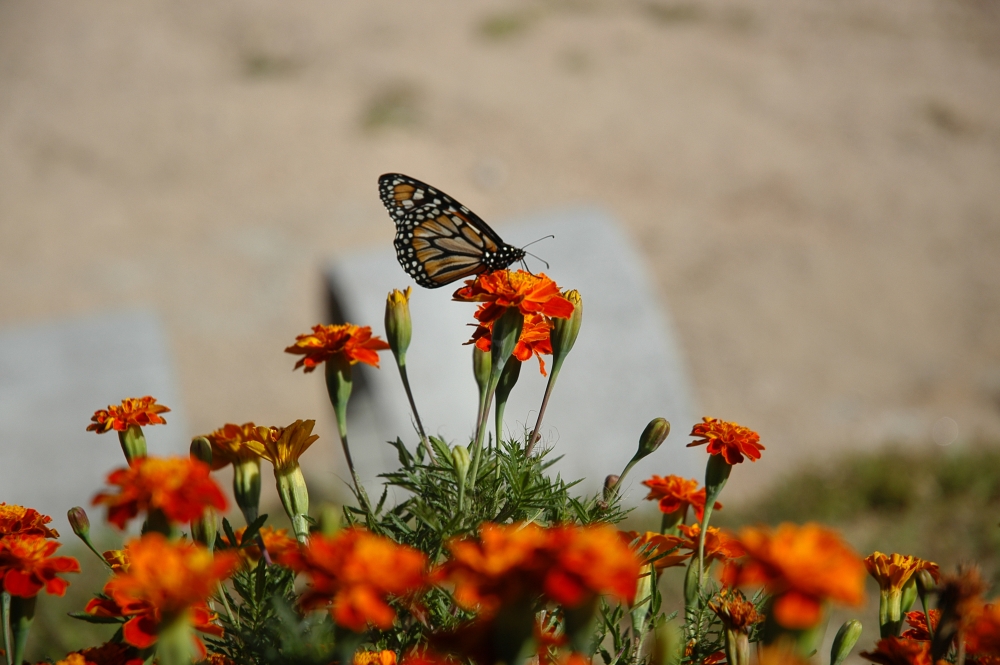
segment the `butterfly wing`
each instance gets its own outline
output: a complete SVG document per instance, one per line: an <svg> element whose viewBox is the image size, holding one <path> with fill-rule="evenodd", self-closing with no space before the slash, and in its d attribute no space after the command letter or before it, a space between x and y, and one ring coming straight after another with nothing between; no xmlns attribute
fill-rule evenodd
<svg viewBox="0 0 1000 665"><path fill-rule="evenodd" d="M396 224L395 246L400 264L420 285L429 288L436 288L465 277L498 268L498 262L509 259L502 267L509 265L519 251L505 244L494 230L483 220L465 206L445 193L418 180L401 174L392 173L381 176L379 180L380 197Z"/></svg>
<svg viewBox="0 0 1000 665"><path fill-rule="evenodd" d="M423 287L436 288L465 277L483 272L488 269L483 257L496 254L499 246L472 221L475 217L470 217L454 209L447 213L435 207L406 213L397 224L397 233L394 243L401 266Z"/></svg>

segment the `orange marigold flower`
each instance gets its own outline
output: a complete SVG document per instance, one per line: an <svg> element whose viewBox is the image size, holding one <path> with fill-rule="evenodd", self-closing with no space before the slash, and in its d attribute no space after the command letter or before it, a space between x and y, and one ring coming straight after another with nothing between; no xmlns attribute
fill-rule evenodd
<svg viewBox="0 0 1000 665"><path fill-rule="evenodd" d="M744 455L753 462L761 457L760 451L765 449L759 442L759 434L747 428L731 422L723 421L709 417L703 417L703 422L695 425L692 430L691 436L701 438L687 445L689 447L707 444L707 452L712 455L722 455L728 464L733 465L744 461Z"/></svg>
<svg viewBox="0 0 1000 665"><path fill-rule="evenodd" d="M746 554L746 550L737 538L727 530L709 526L706 534L704 555L706 561L717 560L725 561L741 557ZM700 524L678 525L678 529L684 537L682 545L691 551L692 555L697 552L700 529Z"/></svg>
<svg viewBox="0 0 1000 665"><path fill-rule="evenodd" d="M525 271L498 270L490 273L483 273L470 280L453 294L453 300L464 302L482 302L486 304L477 310L475 317L482 324L490 323L500 318L506 309L516 307L526 317L533 314L540 314L548 317L569 318L574 310L574 306L561 292L555 282L542 273L536 275Z"/></svg>
<svg viewBox="0 0 1000 665"><path fill-rule="evenodd" d="M719 617L726 629L748 634L753 625L763 621L764 617L757 610L754 604L746 599L739 590L723 589L715 600L709 602L709 608Z"/></svg>
<svg viewBox="0 0 1000 665"><path fill-rule="evenodd" d="M438 572L437 579L450 581L455 587L454 596L457 604L466 609L479 608L481 615L490 616L502 605L537 594L539 589L553 601L573 607L598 594L609 594L623 600L632 601L642 563L622 540L617 531L609 525L561 526L545 529L533 523L505 525L486 523L481 526L479 539L453 539L447 545L453 557Z"/></svg>
<svg viewBox="0 0 1000 665"><path fill-rule="evenodd" d="M926 617L923 611L911 611L906 613L905 620L910 627L909 629L903 632L900 636L904 638L918 640L927 640L931 639L930 632L928 629ZM940 610L932 609L929 612L932 627L935 631L939 622L941 613Z"/></svg>
<svg viewBox="0 0 1000 665"><path fill-rule="evenodd" d="M102 553L103 557L114 573L118 573L127 572L128 568L128 555L127 548L119 550L109 550Z"/></svg>
<svg viewBox="0 0 1000 665"><path fill-rule="evenodd" d="M258 436L245 441L245 446L256 454L272 463L276 471L284 471L298 466L299 457L320 437L311 433L315 424L315 420L298 420L285 428L272 428L257 427Z"/></svg>
<svg viewBox="0 0 1000 665"><path fill-rule="evenodd" d="M134 647L125 644L113 642L108 642L100 646L89 648L68 654L66 658L56 663L56 665L142 665L144 659L139 657Z"/></svg>
<svg viewBox="0 0 1000 665"><path fill-rule="evenodd" d="M651 490L645 498L647 500L658 500L661 512L667 514L686 509L690 506L694 509L696 518L700 522L703 516L706 499L706 488L699 488L699 482L693 479L685 479L675 475L664 477L654 475L641 483ZM723 506L717 501L714 505L714 510L720 510Z"/></svg>
<svg viewBox="0 0 1000 665"><path fill-rule="evenodd" d="M258 532L263 540L266 549L273 560L277 560L286 553L297 548L298 544L294 537L289 536L286 529L276 529L270 526L263 526ZM261 558L261 553L257 544L253 544L239 550L239 554L244 561L253 564ZM241 541L246 530L246 526L234 531L237 543L230 543L227 535L222 539L233 547Z"/></svg>
<svg viewBox="0 0 1000 665"><path fill-rule="evenodd" d="M664 535L657 532L648 532L640 533L634 532L619 532L624 542L628 543L644 564L652 564L658 570L681 565L691 557L691 552L679 552L680 547L687 541L679 537Z"/></svg>
<svg viewBox="0 0 1000 665"><path fill-rule="evenodd" d="M237 565L237 554L230 552L213 553L199 544L185 541L171 542L159 533L147 533L140 539L131 541L127 546L129 565L127 572L116 574L104 587L105 599L97 598L89 602L85 611L96 616L120 616L127 619L123 627L123 636L126 642L140 649L150 647L156 642L160 626L185 614L195 629L218 636L222 635L222 628L212 622L216 617L205 602L215 591L219 583L228 577ZM198 643L204 655L204 648L199 639Z"/></svg>
<svg viewBox="0 0 1000 665"><path fill-rule="evenodd" d="M796 525L784 522L774 531L767 527L750 527L740 530L739 541L746 551L746 560L728 568L723 577L730 586L762 585L774 596L773 615L779 624L789 629L804 629L812 627L821 619L823 602L827 599L856 606L863 601L865 569L862 559L833 531L817 524Z"/></svg>
<svg viewBox="0 0 1000 665"><path fill-rule="evenodd" d="M994 603L985 605L965 633L967 651L969 655L976 658L987 657L1000 658L1000 604Z"/></svg>
<svg viewBox="0 0 1000 665"><path fill-rule="evenodd" d="M760 647L757 651L756 665L809 665L812 661L804 659L800 656L786 644L780 644Z"/></svg>
<svg viewBox="0 0 1000 665"><path fill-rule="evenodd" d="M166 424L166 422L159 414L171 411L168 407L156 403L156 399L150 396L146 396L139 398L124 398L120 406L109 405L107 409L96 411L92 417L92 424L87 427L87 431L94 431L98 433L105 433L112 430L123 431L127 430L130 425L143 426L158 424Z"/></svg>
<svg viewBox="0 0 1000 665"><path fill-rule="evenodd" d="M391 650L382 650L380 651L356 651L353 657L353 665L396 665L397 661L397 656L395 652Z"/></svg>
<svg viewBox="0 0 1000 665"><path fill-rule="evenodd" d="M865 566L869 573L878 583L882 591L900 593L912 576L922 570L927 570L937 582L941 578L937 564L920 559L916 557L894 553L889 556L877 551L864 559Z"/></svg>
<svg viewBox="0 0 1000 665"><path fill-rule="evenodd" d="M356 632L363 632L369 623L383 630L391 628L396 616L395 610L387 603L389 596L399 596L422 589L426 583L427 558L422 552L370 533L361 528L353 527L341 531L333 536L313 535L306 546L286 553L278 560L284 565L307 576L311 584L301 598L302 608L309 609L330 605L331 616L339 624Z"/></svg>
<svg viewBox="0 0 1000 665"><path fill-rule="evenodd" d="M0 537L11 535L38 535L50 538L58 538L60 534L55 530L45 526L52 521L51 517L41 514L37 510L17 505L9 505L5 503L0 503Z"/></svg>
<svg viewBox="0 0 1000 665"><path fill-rule="evenodd" d="M62 573L80 572L80 566L75 558L63 556L51 556L61 545L40 535L11 535L0 538L0 577L3 589L13 596L27 598L36 596L43 588L48 594L62 596L69 583L56 575Z"/></svg>
<svg viewBox="0 0 1000 665"><path fill-rule="evenodd" d="M525 316L521 334L513 351L513 356L523 363L533 355L538 359L540 371L543 376L547 376L545 364L541 354L552 355L551 337L552 323L539 313ZM473 343L483 352L490 352L493 327L493 321L485 324L479 324L468 343Z"/></svg>
<svg viewBox="0 0 1000 665"><path fill-rule="evenodd" d="M190 457L158 458L136 458L132 466L115 470L108 476L107 483L120 488L118 494L100 493L93 500L94 505L108 505L108 521L123 530L129 520L137 516L140 512L158 509L170 520L177 523L187 523L202 516L205 509L210 507L222 511L226 511L227 503L221 489L210 476L209 466Z"/></svg>
<svg viewBox="0 0 1000 665"><path fill-rule="evenodd" d="M379 368L378 351L390 349L388 343L378 337L373 337L370 326L359 326L346 323L331 325L315 325L312 333L297 336L294 344L286 348L284 352L305 356L297 361L294 370L303 367L306 373L313 371L320 364L336 356L340 356L352 365L361 362Z"/></svg>
<svg viewBox="0 0 1000 665"><path fill-rule="evenodd" d="M212 448L212 470L219 470L230 464L239 464L258 459L259 455L249 448L246 443L252 440L257 441L261 440L258 428L252 421L241 425L229 423L209 434L205 435Z"/></svg>
<svg viewBox="0 0 1000 665"><path fill-rule="evenodd" d="M861 652L860 656L875 663L882 665L932 665L930 650L930 643L926 641L918 641L893 637L887 637L878 642L874 651L868 652Z"/></svg>

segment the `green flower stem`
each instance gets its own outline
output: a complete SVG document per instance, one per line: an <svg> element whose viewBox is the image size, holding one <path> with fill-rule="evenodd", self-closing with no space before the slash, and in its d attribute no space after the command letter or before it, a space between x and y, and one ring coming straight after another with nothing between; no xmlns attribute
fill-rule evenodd
<svg viewBox="0 0 1000 665"><path fill-rule="evenodd" d="M347 435L347 407L351 394L353 385L352 372L350 362L339 356L326 360L325 365L325 375L329 397L334 408L340 438L345 456L354 485L359 497L362 493L361 487L350 452Z"/></svg>
<svg viewBox="0 0 1000 665"><path fill-rule="evenodd" d="M662 514L660 533L666 535L676 535L678 532L677 526L684 522L686 515L687 509L686 508L667 513Z"/></svg>
<svg viewBox="0 0 1000 665"><path fill-rule="evenodd" d="M700 594L704 583L704 547L709 523L716 501L724 488L733 467L726 461L722 455L710 455L706 470L706 500L700 528L698 543L698 589Z"/></svg>
<svg viewBox="0 0 1000 665"><path fill-rule="evenodd" d="M2 637L4 649L5 661L7 665L11 665L11 641L9 617L10 615L10 605L11 599L10 594L4 591L0 593L0 632L2 632Z"/></svg>
<svg viewBox="0 0 1000 665"><path fill-rule="evenodd" d="M11 595L10 602L9 620L13 646L13 654L12 663L19 664L24 661L24 654L30 629L34 619L37 596L33 596L26 598Z"/></svg>
<svg viewBox="0 0 1000 665"><path fill-rule="evenodd" d="M436 461L436 457L430 445L420 418L411 389L405 362L405 355L400 355L397 359L397 365L407 398L416 423L421 442L427 453L430 460Z"/></svg>
<svg viewBox="0 0 1000 665"><path fill-rule="evenodd" d="M539 437L539 432L549 400L553 390L562 365L563 358L554 358L552 370L550 372L548 380L536 423L529 439L525 453L528 457L531 453L533 448Z"/></svg>
<svg viewBox="0 0 1000 665"><path fill-rule="evenodd" d="M190 665L196 656L195 647L188 615L184 613L171 619L160 629L156 645L156 659L160 665Z"/></svg>

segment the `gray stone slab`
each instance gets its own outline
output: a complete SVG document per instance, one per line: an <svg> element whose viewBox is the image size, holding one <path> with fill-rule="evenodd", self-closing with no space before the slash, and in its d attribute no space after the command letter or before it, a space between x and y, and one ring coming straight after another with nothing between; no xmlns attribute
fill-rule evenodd
<svg viewBox="0 0 1000 665"><path fill-rule="evenodd" d="M587 491L597 491L607 474L619 472L635 450L639 434L649 420L660 415L671 421L673 433L661 449L636 467L627 484L638 494L638 482L651 474L675 473L701 479L704 473L705 452L683 448L695 417L692 393L672 327L644 263L618 224L603 211L585 208L539 215L497 228L507 242L519 247L548 234L557 236L530 248L551 263L550 271L528 257L533 272L544 271L562 287L579 289L584 299L584 319L578 342L564 365L542 426L543 442L565 457L555 467L567 478L584 478ZM451 295L461 282L431 291L415 285L410 303L413 321L413 341L407 357L411 384L426 429L453 443L467 443L473 432L478 395L471 371L471 347L462 345L469 339L475 304L451 302ZM352 423L352 449L365 482L396 465L395 450L381 442L400 436L411 445L416 441L405 396L390 353L384 353L382 371L363 369L368 403L359 409L359 423ZM340 256L330 262L327 272L330 294L345 319L384 335L383 316L387 291L414 284L397 263L392 246L371 253ZM533 425L546 383L533 359L526 362L505 414L507 432L516 434Z"/></svg>
<svg viewBox="0 0 1000 665"><path fill-rule="evenodd" d="M127 397L151 395L172 409L164 416L169 425L145 428L150 455L185 454L189 439L164 332L157 315L146 311L124 311L86 318L0 329L0 479L0 501L28 506L50 515L63 535L71 534L65 512L74 505L86 506L95 525L104 521L102 511L90 510L90 500L103 486L108 471L126 464L115 432L99 435L85 430L94 411Z"/></svg>

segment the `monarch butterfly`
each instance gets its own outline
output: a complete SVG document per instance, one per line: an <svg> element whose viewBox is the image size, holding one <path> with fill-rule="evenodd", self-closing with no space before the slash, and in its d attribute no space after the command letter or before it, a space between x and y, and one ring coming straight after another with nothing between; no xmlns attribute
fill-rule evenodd
<svg viewBox="0 0 1000 665"><path fill-rule="evenodd" d="M400 265L420 285L427 288L437 288L473 274L503 269L518 261L523 261L526 252L503 242L499 235L483 220L465 206L443 192L411 177L396 173L388 173L379 178L380 197L396 225L395 247Z"/></svg>

